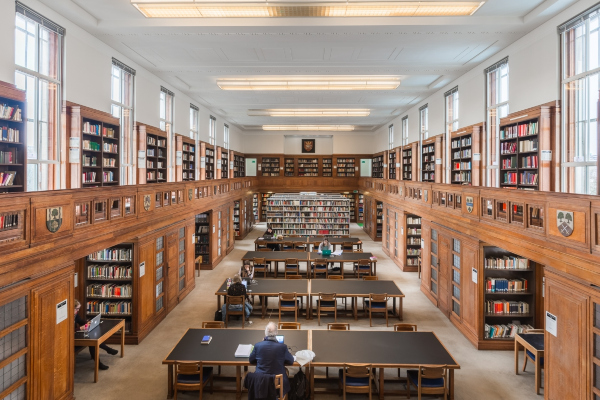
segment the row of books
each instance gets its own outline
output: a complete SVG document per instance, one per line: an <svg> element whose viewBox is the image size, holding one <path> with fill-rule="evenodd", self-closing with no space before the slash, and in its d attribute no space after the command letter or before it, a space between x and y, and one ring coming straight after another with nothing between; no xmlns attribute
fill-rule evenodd
<svg viewBox="0 0 600 400"><path fill-rule="evenodd" d="M538 162L538 156L536 155L532 156L523 157L522 160L522 168L537 168L539 167Z"/></svg>
<svg viewBox="0 0 600 400"><path fill-rule="evenodd" d="M453 170L471 170L472 166L472 164L469 160L469 162L454 162L453 165Z"/></svg>
<svg viewBox="0 0 600 400"><path fill-rule="evenodd" d="M204 244L196 244L195 249L195 253L198 254L208 254L209 252L209 246Z"/></svg>
<svg viewBox="0 0 600 400"><path fill-rule="evenodd" d="M494 300L488 300L485 302L486 312L489 314L527 314L531 311L528 303L521 301Z"/></svg>
<svg viewBox="0 0 600 400"><path fill-rule="evenodd" d="M419 228L407 228L407 234L410 235L421 235L421 229Z"/></svg>
<svg viewBox="0 0 600 400"><path fill-rule="evenodd" d="M423 146L422 151L423 154L430 153L434 152L434 145L432 144L433 145Z"/></svg>
<svg viewBox="0 0 600 400"><path fill-rule="evenodd" d="M515 172L505 172L503 175L503 184L511 184L516 185L517 183L517 173Z"/></svg>
<svg viewBox="0 0 600 400"><path fill-rule="evenodd" d="M407 224L412 225L421 224L421 218L409 217L407 217L406 220Z"/></svg>
<svg viewBox="0 0 600 400"><path fill-rule="evenodd" d="M406 150L408 151L403 151L403 157L412 157L412 150Z"/></svg>
<svg viewBox="0 0 600 400"><path fill-rule="evenodd" d="M19 106L13 107L6 104L0 104L0 118L3 119L7 119L15 121L22 121L21 110Z"/></svg>
<svg viewBox="0 0 600 400"><path fill-rule="evenodd" d="M317 223L306 224L306 223L299 224L297 223L272 223L271 226L273 229L282 228L287 227L285 228L302 229L345 229L347 223L349 223L349 219L347 219L345 224L337 224Z"/></svg>
<svg viewBox="0 0 600 400"><path fill-rule="evenodd" d="M528 290L527 279L519 278L515 279L497 278L488 277L486 280L486 291L490 293L505 293L520 292L524 292Z"/></svg>
<svg viewBox="0 0 600 400"><path fill-rule="evenodd" d="M471 157L472 151L471 153L471 149L464 149L462 150L453 152L453 159L466 158L467 158Z"/></svg>
<svg viewBox="0 0 600 400"><path fill-rule="evenodd" d="M423 162L434 162L435 160L435 155L428 155L423 157Z"/></svg>
<svg viewBox="0 0 600 400"><path fill-rule="evenodd" d="M89 122L85 122L83 125L83 133L88 134L100 136L101 133L103 137L115 138L113 137L115 137L113 128L103 127L99 124L93 124Z"/></svg>
<svg viewBox="0 0 600 400"><path fill-rule="evenodd" d="M105 301L101 302L95 301L87 301L87 313L97 314L97 313L117 315L122 314L131 314L132 309L132 305L130 301L125 301L115 302Z"/></svg>
<svg viewBox="0 0 600 400"><path fill-rule="evenodd" d="M467 137L460 138L454 139L452 140L451 145L453 149L462 147L469 146L472 144L472 140L471 135Z"/></svg>
<svg viewBox="0 0 600 400"><path fill-rule="evenodd" d="M411 238L407 238L407 245L421 245L421 240L420 238L410 237Z"/></svg>
<svg viewBox="0 0 600 400"><path fill-rule="evenodd" d="M195 146L184 143L183 146L183 151L190 152L194 152L195 150Z"/></svg>
<svg viewBox="0 0 600 400"><path fill-rule="evenodd" d="M338 168L337 176L340 177L353 177L355 176L354 172L341 172Z"/></svg>
<svg viewBox="0 0 600 400"><path fill-rule="evenodd" d="M516 154L517 150L517 144L513 142L508 142L506 143L501 143L501 154Z"/></svg>
<svg viewBox="0 0 600 400"><path fill-rule="evenodd" d="M18 226L19 222L19 216L18 212L13 214L4 214L0 215L0 230L6 230L14 228Z"/></svg>
<svg viewBox="0 0 600 400"><path fill-rule="evenodd" d="M527 330L534 329L531 325L512 324L508 324L494 325L485 324L485 331L484 338L488 339L507 338L514 338L516 334L520 334Z"/></svg>
<svg viewBox="0 0 600 400"><path fill-rule="evenodd" d="M416 258L407 258L406 263L407 266L418 266L418 259Z"/></svg>
<svg viewBox="0 0 600 400"><path fill-rule="evenodd" d="M270 200L269 203L270 206L317 206L315 205L322 206L343 206L347 205L348 201L326 201L318 200L320 201L314 200Z"/></svg>
<svg viewBox="0 0 600 400"><path fill-rule="evenodd" d="M209 243L209 239L208 235L204 235L200 236L194 236L194 243L197 244L207 244Z"/></svg>
<svg viewBox="0 0 600 400"><path fill-rule="evenodd" d="M20 141L20 133L18 129L9 128L5 126L4 127L0 127L0 141L9 142L19 143Z"/></svg>
<svg viewBox="0 0 600 400"><path fill-rule="evenodd" d="M147 144L153 146L166 147L166 139L158 139L158 140L154 137L148 136L147 139Z"/></svg>
<svg viewBox="0 0 600 400"><path fill-rule="evenodd" d="M0 164L14 164L18 163L17 158L17 149L15 148L9 148L8 151L0 151Z"/></svg>
<svg viewBox="0 0 600 400"><path fill-rule="evenodd" d="M520 141L519 144L519 152L524 152L537 151L538 149L538 140L536 139L531 139L533 140L528 140Z"/></svg>
<svg viewBox="0 0 600 400"><path fill-rule="evenodd" d="M539 175L538 173L524 172L520 174L520 184L525 185L538 185L538 181Z"/></svg>
<svg viewBox="0 0 600 400"><path fill-rule="evenodd" d="M110 249L105 249L92 253L88 255L88 260L97 261L132 261L132 250L127 248L108 248Z"/></svg>
<svg viewBox="0 0 600 400"><path fill-rule="evenodd" d="M97 283L88 285L86 289L86 293L88 297L132 297L132 284L124 284L126 285L110 283L112 284L104 284Z"/></svg>
<svg viewBox="0 0 600 400"><path fill-rule="evenodd" d="M510 157L503 159L502 160L502 169L516 169L517 167L517 157L515 156L510 156Z"/></svg>
<svg viewBox="0 0 600 400"><path fill-rule="evenodd" d="M453 173L453 181L458 182L470 182L472 178L472 176L471 172L465 171L467 172L463 172Z"/></svg>
<svg viewBox="0 0 600 400"><path fill-rule="evenodd" d="M317 223L321 222L330 223L342 223L346 222L349 218L308 218L280 217L271 217L267 218L267 223L284 223L282 222L291 223Z"/></svg>
<svg viewBox="0 0 600 400"><path fill-rule="evenodd" d="M406 251L407 255L412 256L419 256L421 254L421 250L419 249L415 249L407 248Z"/></svg>
<svg viewBox="0 0 600 400"><path fill-rule="evenodd" d="M354 165L355 159L353 158L344 159L342 158L338 158L337 160L338 166L342 165L339 163L349 163L353 165Z"/></svg>
<svg viewBox="0 0 600 400"><path fill-rule="evenodd" d="M276 231L277 234L290 235L296 234L309 236L312 235L347 235L350 233L349 230L344 229L344 230L317 229L298 229L300 230L292 229L280 229Z"/></svg>
<svg viewBox="0 0 600 400"><path fill-rule="evenodd" d="M104 143L103 146L103 151L108 152L118 153L118 146L117 144L109 143Z"/></svg>
<svg viewBox="0 0 600 400"><path fill-rule="evenodd" d="M425 173L423 174L423 178L425 181L430 180L432 181L435 180L435 173L431 172L432 173Z"/></svg>
<svg viewBox="0 0 600 400"><path fill-rule="evenodd" d="M87 167L93 166L97 166L97 157L93 157L85 155L84 154L82 158L83 162L83 166L89 166Z"/></svg>
<svg viewBox="0 0 600 400"><path fill-rule="evenodd" d="M182 160L185 161L194 161L195 159L194 155L185 153L182 156Z"/></svg>
<svg viewBox="0 0 600 400"><path fill-rule="evenodd" d="M500 132L500 140L508 139L525 136L536 135L538 132L538 121L534 122L531 122L527 124L521 124L513 126L504 127Z"/></svg>
<svg viewBox="0 0 600 400"><path fill-rule="evenodd" d="M14 183L15 178L17 173L16 171L2 171L4 172L0 172L0 186L12 186Z"/></svg>
<svg viewBox="0 0 600 400"><path fill-rule="evenodd" d="M100 143L88 140L83 140L82 145L83 150L87 150L100 151L101 149Z"/></svg>
<svg viewBox="0 0 600 400"><path fill-rule="evenodd" d="M116 159L114 158L104 158L103 161L103 166L106 167L116 167Z"/></svg>
<svg viewBox="0 0 600 400"><path fill-rule="evenodd" d="M156 171L148 171L147 174L147 180L149 181L156 180Z"/></svg>
<svg viewBox="0 0 600 400"><path fill-rule="evenodd" d="M132 266L108 265L88 265L88 279L132 279Z"/></svg>
<svg viewBox="0 0 600 400"><path fill-rule="evenodd" d="M83 172L82 175L82 182L85 183L92 183L96 182L96 178L97 174L96 172Z"/></svg>
<svg viewBox="0 0 600 400"><path fill-rule="evenodd" d="M504 256L502 257L493 257L485 258L484 263L484 269L529 269L528 260L524 258L522 258L515 256Z"/></svg>
<svg viewBox="0 0 600 400"><path fill-rule="evenodd" d="M103 182L114 182L116 174L112 171L103 171Z"/></svg>

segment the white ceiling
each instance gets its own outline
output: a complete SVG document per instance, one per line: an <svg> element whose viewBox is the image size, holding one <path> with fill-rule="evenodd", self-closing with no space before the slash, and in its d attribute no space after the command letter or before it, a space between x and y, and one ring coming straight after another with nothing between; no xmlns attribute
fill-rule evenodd
<svg viewBox="0 0 600 400"><path fill-rule="evenodd" d="M294 124L299 123L344 124L353 123L370 130L376 129L527 33L574 2L576 0L488 0L472 17L320 18L221 19L146 19L126 0L39 0L47 5L160 77L215 112L224 113L229 120L244 129L252 129L263 124ZM218 78L250 76L316 75L396 75L402 78L402 85L394 91L373 91L329 92L320 91L276 92L241 92L220 90L216 84ZM353 108L371 108L371 115L367 117L315 118L248 116L246 110L260 108Z"/></svg>

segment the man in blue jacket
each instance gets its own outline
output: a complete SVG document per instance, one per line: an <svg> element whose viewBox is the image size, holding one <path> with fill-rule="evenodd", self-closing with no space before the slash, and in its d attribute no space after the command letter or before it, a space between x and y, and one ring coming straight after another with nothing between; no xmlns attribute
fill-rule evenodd
<svg viewBox="0 0 600 400"><path fill-rule="evenodd" d="M294 357L288 350L286 345L277 341L277 325L270 321L265 328L265 337L263 341L256 344L252 352L249 357L249 362L256 365L256 372L266 374L276 375L283 374L283 382L284 394L288 393L290 389L290 384L285 369L285 365L292 365L294 362Z"/></svg>

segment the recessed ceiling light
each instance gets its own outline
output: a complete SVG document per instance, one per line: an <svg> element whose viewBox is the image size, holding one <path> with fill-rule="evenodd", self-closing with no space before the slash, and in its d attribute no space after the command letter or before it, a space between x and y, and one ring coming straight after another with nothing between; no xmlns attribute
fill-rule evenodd
<svg viewBox="0 0 600 400"><path fill-rule="evenodd" d="M249 90L272 91L295 90L395 90L401 83L400 78L384 76L379 77L375 76L309 76L307 77L289 77L267 78L226 78L217 80L217 85L223 90Z"/></svg>
<svg viewBox="0 0 600 400"><path fill-rule="evenodd" d="M132 4L147 18L258 18L281 17L406 17L433 16L470 16L485 2L464 1L460 2L386 1L379 2L373 1L342 1L318 2L286 2L282 1L246 2L222 2L195 0L131 0Z"/></svg>
<svg viewBox="0 0 600 400"><path fill-rule="evenodd" d="M334 117L353 116L357 117L370 115L370 109L251 109L247 111L249 116L260 116L283 117Z"/></svg>
<svg viewBox="0 0 600 400"><path fill-rule="evenodd" d="M355 126L351 125L263 125L262 129L266 131L353 131Z"/></svg>

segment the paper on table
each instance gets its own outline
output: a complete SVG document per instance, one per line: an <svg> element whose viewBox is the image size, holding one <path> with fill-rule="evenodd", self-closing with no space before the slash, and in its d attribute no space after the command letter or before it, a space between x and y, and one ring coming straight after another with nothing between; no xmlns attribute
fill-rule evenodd
<svg viewBox="0 0 600 400"><path fill-rule="evenodd" d="M300 350L302 351L297 351L295 357L295 361L302 366L303 366L307 363L313 360L315 356L314 352L310 350Z"/></svg>
<svg viewBox="0 0 600 400"><path fill-rule="evenodd" d="M235 353L235 357L249 357L253 349L253 345L249 344L239 344L237 349Z"/></svg>
<svg viewBox="0 0 600 400"><path fill-rule="evenodd" d="M337 250L331 254L334 255L338 256L342 254L343 252L343 250Z"/></svg>

